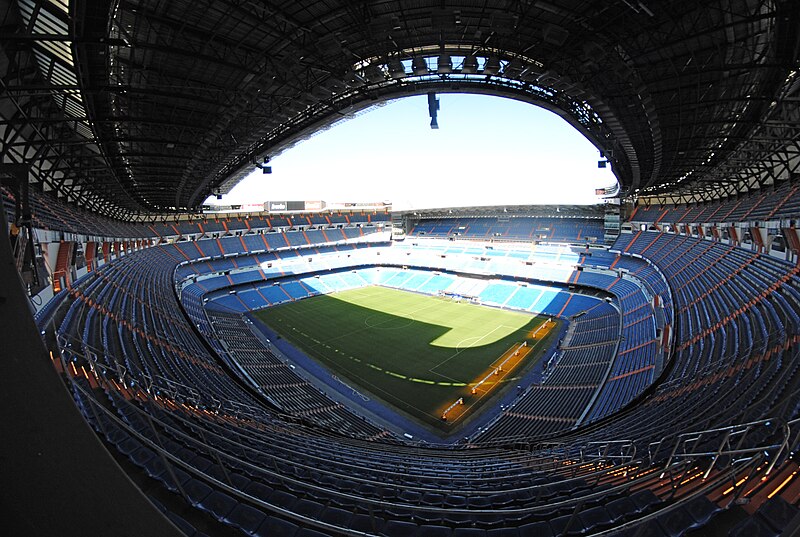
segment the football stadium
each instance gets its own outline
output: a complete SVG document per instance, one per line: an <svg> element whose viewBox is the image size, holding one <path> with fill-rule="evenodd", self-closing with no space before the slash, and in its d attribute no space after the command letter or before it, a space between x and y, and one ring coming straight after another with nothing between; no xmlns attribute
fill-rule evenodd
<svg viewBox="0 0 800 537"><path fill-rule="evenodd" d="M796 0L574 0L361 2L299 1L1 0L0 167L0 312L3 350L0 527L4 535L510 537L587 535L728 536L800 534L800 259L800 6ZM318 133L336 136L338 124L407 97L428 99L423 129L439 129L439 97L466 94L509 99L553 112L590 143L615 183L595 191L596 203L537 204L538 190L560 188L558 176L508 192L509 203L406 208L384 201L270 198L247 204L223 204L224 197L251 175L281 177L273 158L293 152ZM496 189L494 177L457 187L487 193ZM414 169L432 185L459 181ZM497 175L508 171L508 159L497 158Z"/></svg>

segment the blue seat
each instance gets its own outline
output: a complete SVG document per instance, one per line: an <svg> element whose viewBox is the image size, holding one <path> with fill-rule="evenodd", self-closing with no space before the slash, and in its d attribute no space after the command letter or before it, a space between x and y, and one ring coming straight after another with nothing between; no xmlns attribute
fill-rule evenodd
<svg viewBox="0 0 800 537"><path fill-rule="evenodd" d="M177 467L172 467L171 470L165 468L164 472L159 478L166 488L172 492L179 492L179 486L182 487L192 479L191 475Z"/></svg>
<svg viewBox="0 0 800 537"><path fill-rule="evenodd" d="M630 497L631 499L637 507L638 512L648 512L655 506L662 502L650 489L644 489L633 493Z"/></svg>
<svg viewBox="0 0 800 537"><path fill-rule="evenodd" d="M301 528L295 535L295 537L329 537L329 534L320 532L322 531L309 528Z"/></svg>
<svg viewBox="0 0 800 537"><path fill-rule="evenodd" d="M382 531L384 524L384 520L367 514L359 513L353 515L348 528L361 532L378 534Z"/></svg>
<svg viewBox="0 0 800 537"><path fill-rule="evenodd" d="M325 507L321 504L312 500L300 499L294 504L293 511L298 514L309 518L316 519Z"/></svg>
<svg viewBox="0 0 800 537"><path fill-rule="evenodd" d="M666 534L672 537L677 537L681 536L687 531L696 527L697 523L685 507L681 507L666 512L658 517L659 522Z"/></svg>
<svg viewBox="0 0 800 537"><path fill-rule="evenodd" d="M212 492L203 499L198 505L202 509L208 512L221 521L226 521L226 517L234 508L239 503L233 498L224 492L216 490Z"/></svg>
<svg viewBox="0 0 800 537"><path fill-rule="evenodd" d="M190 460L192 465L195 469L201 472L205 472L210 469L213 465L212 461L203 456L197 456Z"/></svg>
<svg viewBox="0 0 800 537"><path fill-rule="evenodd" d="M396 520L392 519L392 520L387 521L382 531L382 535L389 537L411 537L417 534L418 527L415 523L411 522Z"/></svg>
<svg viewBox="0 0 800 537"><path fill-rule="evenodd" d="M517 528L509 527L503 528L497 528L489 529L486 533L487 537L519 537L520 535Z"/></svg>
<svg viewBox="0 0 800 537"><path fill-rule="evenodd" d="M230 485L240 490L244 490L250 482L250 480L240 474L229 469L225 470L218 464L214 464L205 471L210 476L222 482Z"/></svg>
<svg viewBox="0 0 800 537"><path fill-rule="evenodd" d="M226 517L227 522L248 534L253 536L266 517L262 511L246 504L239 503Z"/></svg>
<svg viewBox="0 0 800 537"><path fill-rule="evenodd" d="M781 532L775 530L764 520L757 516L752 516L747 518L732 528L729 533L729 537L778 537Z"/></svg>
<svg viewBox="0 0 800 537"><path fill-rule="evenodd" d="M130 457L131 455L141 447L141 443L137 440L127 435L122 441L117 444L117 449L123 454Z"/></svg>
<svg viewBox="0 0 800 537"><path fill-rule="evenodd" d="M202 501L208 496L210 495L213 489L205 483L202 482L196 479L192 479L182 486L187 497L187 500L194 506L199 506Z"/></svg>
<svg viewBox="0 0 800 537"><path fill-rule="evenodd" d="M609 513L603 506L597 506L581 511L579 515L584 527L588 531L605 528L613 524L612 516Z"/></svg>
<svg viewBox="0 0 800 537"><path fill-rule="evenodd" d="M353 516L352 512L335 507L329 506L319 515L319 519L324 522L341 527L348 527Z"/></svg>
<svg viewBox="0 0 800 537"><path fill-rule="evenodd" d="M262 500L266 500L270 497L273 492L273 489L265 484L253 481L246 487L244 491L249 495Z"/></svg>
<svg viewBox="0 0 800 537"><path fill-rule="evenodd" d="M163 459L159 456L155 456L146 461L142 466L147 474L151 477L155 479L160 479L164 475L167 470L166 466Z"/></svg>
<svg viewBox="0 0 800 537"><path fill-rule="evenodd" d="M719 506L711 501L705 496L697 496L686 505L686 510L692 517L696 523L695 527L701 527L707 523L721 510Z"/></svg>
<svg viewBox="0 0 800 537"><path fill-rule="evenodd" d="M141 447L129 455L130 460L135 464L140 467L145 468L148 462L155 458L155 453L150 449L145 447Z"/></svg>
<svg viewBox="0 0 800 537"><path fill-rule="evenodd" d="M274 537L278 536L285 537L294 537L298 531L298 526L292 522L271 516L268 516L253 534L255 537Z"/></svg>
<svg viewBox="0 0 800 537"><path fill-rule="evenodd" d="M452 528L444 526L436 525L420 525L417 534L418 537L450 537L453 531Z"/></svg>
<svg viewBox="0 0 800 537"><path fill-rule="evenodd" d="M610 517L613 524L618 524L624 521L629 517L635 514L638 510L637 505L628 497L622 497L611 501L606 504L606 510Z"/></svg>
<svg viewBox="0 0 800 537"><path fill-rule="evenodd" d="M545 521L538 521L522 525L518 529L519 536L523 536L552 537L555 535L549 524Z"/></svg>
<svg viewBox="0 0 800 537"><path fill-rule="evenodd" d="M292 510L297 500L295 496L285 491L279 490L274 490L269 497L267 501L275 505L288 510Z"/></svg>
<svg viewBox="0 0 800 537"><path fill-rule="evenodd" d="M756 515L761 517L769 526L778 531L783 531L796 516L799 511L797 507L787 502L778 495L768 500L757 510Z"/></svg>
<svg viewBox="0 0 800 537"><path fill-rule="evenodd" d="M651 519L644 522L621 531L617 534L614 537L668 537L668 535L662 528L656 519Z"/></svg>
<svg viewBox="0 0 800 537"><path fill-rule="evenodd" d="M549 519L549 523L554 535L564 536L569 535L580 535L586 532L580 518L571 514L568 514Z"/></svg>
<svg viewBox="0 0 800 537"><path fill-rule="evenodd" d="M479 528L456 527L453 532L453 537L486 537L487 535L486 530Z"/></svg>

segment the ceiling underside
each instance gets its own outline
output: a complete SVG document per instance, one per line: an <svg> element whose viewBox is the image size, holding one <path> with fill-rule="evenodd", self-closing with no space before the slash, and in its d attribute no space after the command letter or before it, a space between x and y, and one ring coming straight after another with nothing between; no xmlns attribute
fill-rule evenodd
<svg viewBox="0 0 800 537"><path fill-rule="evenodd" d="M747 191L795 177L800 169L800 81L798 75L800 3L795 0L551 0L490 1L173 0L0 0L3 27L0 31L0 138L3 161L30 163L32 183L69 201L110 216L132 218L167 212L193 211L213 192L226 192L266 156L274 155L319 130L384 100L432 91L485 93L515 98L556 111L582 132L607 156L624 194L703 200Z"/></svg>

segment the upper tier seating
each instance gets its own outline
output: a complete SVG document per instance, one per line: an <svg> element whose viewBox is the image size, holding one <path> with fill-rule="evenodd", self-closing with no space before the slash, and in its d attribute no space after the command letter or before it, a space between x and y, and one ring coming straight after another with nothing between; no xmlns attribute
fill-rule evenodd
<svg viewBox="0 0 800 537"><path fill-rule="evenodd" d="M112 238L136 239L143 238L152 239L188 235L211 236L211 234L226 234L251 230L280 228L285 230L309 227L352 227L360 226L371 227L377 224L386 224L391 216L385 212L341 214L294 215L289 218L276 216L265 218L255 217L223 216L188 220L133 223L110 219L53 198L49 195L31 190L29 195L32 205L33 226L38 229L62 231L71 233ZM14 196L8 189L0 186L0 193L7 215L10 219L14 213Z"/></svg>
<svg viewBox="0 0 800 537"><path fill-rule="evenodd" d="M29 196L31 203L32 223L35 228L47 230L57 230L80 234L132 239L137 238L151 238L156 236L155 232L145 225L119 221L104 217L91 212L57 200L48 195L31 190ZM12 193L4 187L0 187L0 194L2 198L6 214L9 219L14 215L15 207L15 199Z"/></svg>
<svg viewBox="0 0 800 537"><path fill-rule="evenodd" d="M490 217L480 218L437 218L420 220L409 232L409 236L460 237L472 239L561 242L582 242L591 241L602 242L604 235L604 225L602 219L574 218L512 217L506 218Z"/></svg>
<svg viewBox="0 0 800 537"><path fill-rule="evenodd" d="M785 181L776 188L771 188L734 198L727 198L703 204L681 205L668 204L664 205L639 206L629 220L634 222L693 223L740 222L761 220L795 218L800 216L800 185Z"/></svg>

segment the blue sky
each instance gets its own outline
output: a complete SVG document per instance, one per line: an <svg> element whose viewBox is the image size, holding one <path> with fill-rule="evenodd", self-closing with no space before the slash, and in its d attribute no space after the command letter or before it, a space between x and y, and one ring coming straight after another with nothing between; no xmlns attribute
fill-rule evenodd
<svg viewBox="0 0 800 537"><path fill-rule="evenodd" d="M394 101L318 134L272 159L273 174L267 176L256 170L220 201L209 199L209 203L230 204L293 200L324 200L330 202L391 201L396 209L412 209L484 205L569 203L582 204L599 202L593 190L617 183L610 169L598 169L599 152L590 142L557 115L535 106L503 98L462 94L440 94L439 130L430 129L426 95L409 97Z"/></svg>

